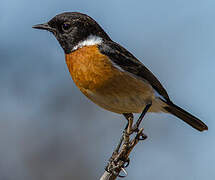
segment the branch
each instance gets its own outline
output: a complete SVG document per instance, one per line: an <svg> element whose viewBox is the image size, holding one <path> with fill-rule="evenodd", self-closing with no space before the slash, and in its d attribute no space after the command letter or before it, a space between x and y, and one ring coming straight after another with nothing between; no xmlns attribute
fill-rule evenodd
<svg viewBox="0 0 215 180"><path fill-rule="evenodd" d="M100 180L114 180L118 177L126 177L127 175L125 168L128 167L130 161L129 156L132 151L136 145L137 145L140 140L144 140L148 137L143 133L143 128L139 129L140 122L138 121L132 128L133 121L133 117L129 117L128 119L128 123L127 127L124 131L119 143L117 146L117 147L112 154L111 158L109 160L108 164L105 169L105 171L101 177ZM131 136L135 133L136 134L134 138L132 140ZM123 170L124 175L120 175L120 171L121 173Z"/></svg>

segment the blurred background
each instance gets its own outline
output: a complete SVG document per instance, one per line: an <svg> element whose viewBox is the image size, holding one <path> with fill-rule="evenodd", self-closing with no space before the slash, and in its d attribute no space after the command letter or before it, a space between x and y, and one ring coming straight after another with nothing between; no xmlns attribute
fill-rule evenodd
<svg viewBox="0 0 215 180"><path fill-rule="evenodd" d="M125 119L120 115L105 111L95 105L82 95L72 81L65 63L63 51L51 33L32 29L32 25L46 22L58 13L69 11L79 11L91 16L106 30L113 40L123 45L146 65L159 79L167 90L173 101L200 118L209 126L209 131L201 133L193 129L171 115L159 114L147 114L143 123L148 139L136 147L131 156L131 164L128 168L128 179L164 180L168 179L181 180L211 180L215 178L214 166L215 162L215 144L214 97L215 85L214 81L215 73L214 69L215 63L214 57L215 43L215 1L211 0L186 0L142 1L112 0L106 1L92 0L88 1L80 0L33 0L3 0L0 5L0 114L0 180L44 180L99 179L126 123Z"/></svg>

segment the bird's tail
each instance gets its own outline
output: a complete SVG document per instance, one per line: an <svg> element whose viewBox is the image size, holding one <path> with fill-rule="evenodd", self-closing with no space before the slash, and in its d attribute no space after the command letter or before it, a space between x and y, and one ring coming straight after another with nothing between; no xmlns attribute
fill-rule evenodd
<svg viewBox="0 0 215 180"><path fill-rule="evenodd" d="M207 125L202 122L201 120L194 116L189 113L173 103L171 101L167 102L166 102L159 98L163 103L162 102L162 107L165 111L174 115L182 120L194 128L200 131L208 130L208 129Z"/></svg>

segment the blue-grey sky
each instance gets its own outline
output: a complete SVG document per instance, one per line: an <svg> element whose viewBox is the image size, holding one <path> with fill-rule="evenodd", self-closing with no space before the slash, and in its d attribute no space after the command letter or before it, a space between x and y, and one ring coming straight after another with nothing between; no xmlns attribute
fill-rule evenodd
<svg viewBox="0 0 215 180"><path fill-rule="evenodd" d="M0 4L0 97L0 179L21 180L45 180L98 179L102 172L126 122L122 116L103 110L95 105L82 95L72 81L65 63L63 51L51 33L36 30L31 28L35 24L46 22L58 13L69 11L77 11L88 14L96 20L115 41L123 45L148 67L158 78L167 90L171 98L174 102L200 118L209 126L209 131L201 133L194 130L175 117L164 114L148 114L144 120L144 126L148 139L144 142L139 144L131 155L131 164L128 169L128 179L157 179L164 180L168 179L181 180L211 180L215 178L214 164L215 160L215 134L214 111L215 43L215 0L197 0L160 0L145 1L111 0L107 1L95 0L86 1L82 0L36 0L3 0Z"/></svg>

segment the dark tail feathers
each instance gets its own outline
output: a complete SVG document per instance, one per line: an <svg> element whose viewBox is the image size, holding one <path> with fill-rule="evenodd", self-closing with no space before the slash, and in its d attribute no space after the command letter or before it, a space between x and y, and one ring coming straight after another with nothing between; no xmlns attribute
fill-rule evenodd
<svg viewBox="0 0 215 180"><path fill-rule="evenodd" d="M171 102L166 102L166 103L168 106L163 107L165 110L181 119L188 124L194 128L200 131L208 130L208 128L206 124L205 124L199 119L187 112L178 106L174 104L170 101Z"/></svg>

